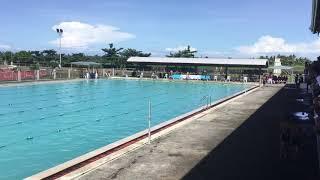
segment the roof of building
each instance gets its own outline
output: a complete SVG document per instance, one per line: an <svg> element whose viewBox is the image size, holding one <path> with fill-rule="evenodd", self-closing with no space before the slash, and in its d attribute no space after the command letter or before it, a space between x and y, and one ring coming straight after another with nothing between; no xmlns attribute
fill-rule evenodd
<svg viewBox="0 0 320 180"><path fill-rule="evenodd" d="M290 70L294 68L290 66L273 66L271 67L267 67L270 69L277 69L286 70Z"/></svg>
<svg viewBox="0 0 320 180"><path fill-rule="evenodd" d="M319 33L320 31L320 4L319 0L313 0L312 10L311 23L310 30L314 33Z"/></svg>
<svg viewBox="0 0 320 180"><path fill-rule="evenodd" d="M159 57L132 57L128 59L128 62L136 63L140 63L161 64L180 64L201 65L221 65L240 66L267 66L268 59L231 59L211 58L179 58Z"/></svg>
<svg viewBox="0 0 320 180"><path fill-rule="evenodd" d="M99 66L102 64L94 62L82 61L78 61L80 62L71 62L71 65L86 66Z"/></svg>

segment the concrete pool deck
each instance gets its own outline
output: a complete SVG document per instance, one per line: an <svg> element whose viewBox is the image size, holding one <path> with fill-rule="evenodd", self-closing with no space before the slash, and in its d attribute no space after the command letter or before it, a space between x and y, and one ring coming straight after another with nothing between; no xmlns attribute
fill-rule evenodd
<svg viewBox="0 0 320 180"><path fill-rule="evenodd" d="M151 145L142 146L115 159L107 161L88 170L88 169L77 176L65 175L62 179L68 178L85 179L180 179L186 176L195 166L221 143L265 103L284 86L277 87L266 87L260 88L250 93L250 95L237 97L225 104L220 105L202 113L183 125L152 141Z"/></svg>

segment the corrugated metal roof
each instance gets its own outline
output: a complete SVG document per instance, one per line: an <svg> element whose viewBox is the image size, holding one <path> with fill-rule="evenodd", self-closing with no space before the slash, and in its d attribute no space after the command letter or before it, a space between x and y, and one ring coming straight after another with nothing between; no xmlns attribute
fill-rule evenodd
<svg viewBox="0 0 320 180"><path fill-rule="evenodd" d="M289 70L293 69L293 67L287 66L273 66L271 67L267 67L270 69L278 69L285 70Z"/></svg>
<svg viewBox="0 0 320 180"><path fill-rule="evenodd" d="M312 4L312 8L311 23L310 30L314 33L319 33L320 31L319 16L320 16L319 13L320 13L319 11L320 5L318 0L313 0Z"/></svg>
<svg viewBox="0 0 320 180"><path fill-rule="evenodd" d="M132 57L128 59L128 62L145 63L153 63L174 64L185 64L214 65L231 65L250 66L266 66L267 64L268 59L230 59L210 58L179 58L159 57Z"/></svg>
<svg viewBox="0 0 320 180"><path fill-rule="evenodd" d="M100 63L92 62L82 61L78 61L80 62L71 62L72 65L85 66L97 66L102 65Z"/></svg>

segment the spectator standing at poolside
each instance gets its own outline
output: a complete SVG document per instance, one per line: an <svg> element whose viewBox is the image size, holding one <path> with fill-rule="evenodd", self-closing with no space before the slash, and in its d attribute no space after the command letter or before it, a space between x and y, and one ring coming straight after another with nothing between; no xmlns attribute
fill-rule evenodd
<svg viewBox="0 0 320 180"><path fill-rule="evenodd" d="M267 81L267 76L263 76L262 78L263 86L265 86Z"/></svg>
<svg viewBox="0 0 320 180"><path fill-rule="evenodd" d="M300 86L299 75L297 73L295 76L295 80L296 88L299 88Z"/></svg>
<svg viewBox="0 0 320 180"><path fill-rule="evenodd" d="M299 74L299 84L302 83L304 83L304 79L302 75L303 74Z"/></svg>
<svg viewBox="0 0 320 180"><path fill-rule="evenodd" d="M155 79L155 72L152 72L151 78L154 79Z"/></svg>
<svg viewBox="0 0 320 180"><path fill-rule="evenodd" d="M188 71L186 75L186 80L189 80L190 79L190 75Z"/></svg>

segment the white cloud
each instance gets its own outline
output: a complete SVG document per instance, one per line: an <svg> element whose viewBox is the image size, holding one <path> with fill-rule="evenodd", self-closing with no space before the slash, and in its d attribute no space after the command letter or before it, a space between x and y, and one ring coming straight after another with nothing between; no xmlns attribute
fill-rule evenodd
<svg viewBox="0 0 320 180"><path fill-rule="evenodd" d="M0 44L0 50L7 50L11 49L11 46L3 44Z"/></svg>
<svg viewBox="0 0 320 180"><path fill-rule="evenodd" d="M179 47L171 48L167 48L164 50L172 52L176 52L184 50L188 48L188 46L177 46ZM197 51L197 49L193 47L190 47L190 50L193 51Z"/></svg>
<svg viewBox="0 0 320 180"><path fill-rule="evenodd" d="M100 24L94 25L89 24L80 22L70 21L72 22L61 22L60 24L52 26L52 30L56 31L57 27L63 29L64 31L62 38L62 48L66 48L87 49L91 45L101 43L115 43L128 40L136 37L135 35L125 32L121 32L119 28L113 26ZM56 40L50 41L50 43L57 45L60 43L58 37Z"/></svg>
<svg viewBox="0 0 320 180"><path fill-rule="evenodd" d="M310 55L320 53L320 39L315 40L311 42L291 43L285 42L287 41L283 38L275 37L268 35L267 36L263 36L259 38L257 42L256 41L253 45L245 46L241 46L236 48L237 51L243 54L256 55L262 54L283 53L293 53L305 55Z"/></svg>

